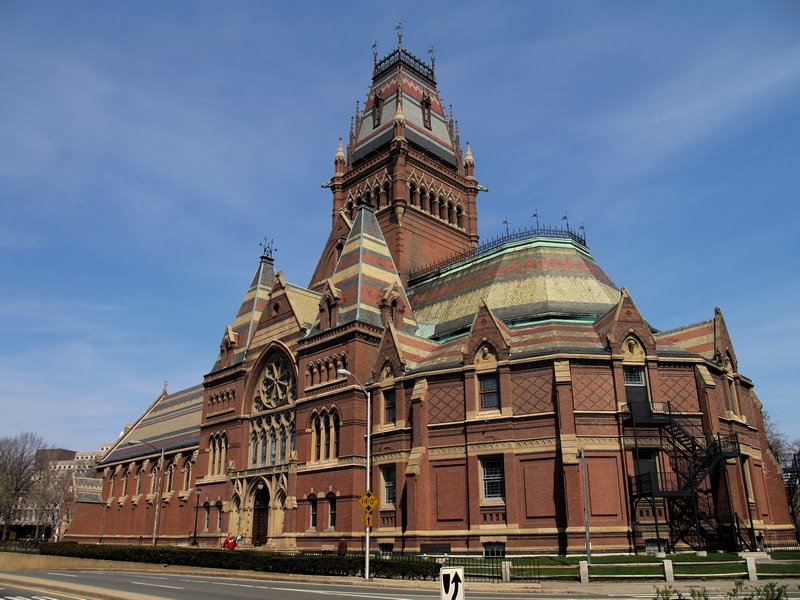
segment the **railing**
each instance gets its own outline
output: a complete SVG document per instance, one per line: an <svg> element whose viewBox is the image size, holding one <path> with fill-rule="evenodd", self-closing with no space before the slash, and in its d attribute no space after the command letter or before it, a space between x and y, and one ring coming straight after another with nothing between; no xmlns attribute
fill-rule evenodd
<svg viewBox="0 0 800 600"><path fill-rule="evenodd" d="M681 490L676 473L656 473L648 472L629 477L631 489L631 493L635 496L643 496L652 495L657 496L661 493L668 492L677 492Z"/></svg>
<svg viewBox="0 0 800 600"><path fill-rule="evenodd" d="M43 540L32 538L21 538L23 539L0 541L0 550L4 551L19 552L26 552L35 553L39 551L39 546Z"/></svg>
<svg viewBox="0 0 800 600"><path fill-rule="evenodd" d="M434 81L434 73L433 69L421 60L403 48L398 48L376 63L373 70L373 77L390 68L402 60L404 62L432 81Z"/></svg>
<svg viewBox="0 0 800 600"><path fill-rule="evenodd" d="M533 227L516 231L493 238L471 250L464 251L422 268L409 274L409 281L415 280L466 260L478 257L513 241L531 239L537 237L546 237L566 239L571 239L586 248L586 241L584 237L569 229Z"/></svg>

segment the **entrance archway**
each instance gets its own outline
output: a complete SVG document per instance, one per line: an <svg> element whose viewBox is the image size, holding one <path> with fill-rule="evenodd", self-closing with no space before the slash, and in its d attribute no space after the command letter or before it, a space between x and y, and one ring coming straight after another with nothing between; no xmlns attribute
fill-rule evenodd
<svg viewBox="0 0 800 600"><path fill-rule="evenodd" d="M259 482L255 490L253 509L252 541L254 546L260 546L267 543L269 533L269 521L270 503L269 492L266 485L263 482Z"/></svg>

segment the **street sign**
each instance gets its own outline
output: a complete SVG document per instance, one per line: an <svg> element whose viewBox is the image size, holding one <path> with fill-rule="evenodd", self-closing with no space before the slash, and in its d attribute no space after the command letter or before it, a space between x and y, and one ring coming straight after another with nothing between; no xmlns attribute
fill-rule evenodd
<svg viewBox="0 0 800 600"><path fill-rule="evenodd" d="M373 513L371 512L366 512L364 516L364 527L373 527Z"/></svg>
<svg viewBox="0 0 800 600"><path fill-rule="evenodd" d="M464 600L464 575L462 566L457 568L442 568L440 572L440 584L441 600Z"/></svg>
<svg viewBox="0 0 800 600"><path fill-rule="evenodd" d="M378 498L368 490L360 497L359 502L368 514L372 512L372 511L378 503Z"/></svg>

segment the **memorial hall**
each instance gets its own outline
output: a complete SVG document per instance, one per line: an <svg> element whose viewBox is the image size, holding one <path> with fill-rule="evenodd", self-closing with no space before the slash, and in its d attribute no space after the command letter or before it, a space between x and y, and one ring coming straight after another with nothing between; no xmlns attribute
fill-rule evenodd
<svg viewBox="0 0 800 600"><path fill-rule="evenodd" d="M662 331L636 308L636 290L617 287L593 258L582 230L539 226L483 241L479 236L479 154L494 151L464 144L451 110L443 108L434 63L416 57L400 43L385 57L374 56L368 97L357 109L345 139L331 143L330 207L299 206L313 218L330 219L328 239L308 240L320 249L310 282L298 282L282 271L268 244L254 262L255 271L228 323L219 323L220 345L208 349L209 372L194 387L174 392L163 389L100 460L95 478L75 478L72 498L61 527L61 539L87 543L142 543L220 546L229 533L240 537L239 546L286 551L363 551L368 526L374 552L504 554L523 553L584 553L587 530L594 552L757 549L793 533L780 467L767 447L762 406L736 352L721 309L708 307L708 320ZM362 500L368 490L375 498L375 507L366 511ZM322 175L310 173L309 191Z"/></svg>

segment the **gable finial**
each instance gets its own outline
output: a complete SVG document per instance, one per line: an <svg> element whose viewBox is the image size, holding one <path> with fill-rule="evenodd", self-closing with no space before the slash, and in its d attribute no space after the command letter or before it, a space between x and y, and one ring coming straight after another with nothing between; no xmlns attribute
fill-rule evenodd
<svg viewBox="0 0 800 600"><path fill-rule="evenodd" d="M582 232L581 236L585 245L586 241L586 228L583 222L582 221L578 229Z"/></svg>
<svg viewBox="0 0 800 600"><path fill-rule="evenodd" d="M561 220L566 222L566 230L570 232L570 228L568 216L567 212L565 211L563 216Z"/></svg>
<svg viewBox="0 0 800 600"><path fill-rule="evenodd" d="M507 236L509 235L509 221L507 215L504 220L502 222L505 226L506 237Z"/></svg>
<svg viewBox="0 0 800 600"><path fill-rule="evenodd" d="M536 229L538 230L540 227L539 216L538 209L535 209L533 214L531 215L536 221Z"/></svg>
<svg viewBox="0 0 800 600"><path fill-rule="evenodd" d="M435 54L434 47L435 46L431 45L428 51L429 56L430 54L431 60L431 69L435 71Z"/></svg>
<svg viewBox="0 0 800 600"><path fill-rule="evenodd" d="M273 254L278 251L274 246L274 240L272 239L268 240L265 235L263 242L259 243L259 246L263 248L262 258L273 259Z"/></svg>
<svg viewBox="0 0 800 600"><path fill-rule="evenodd" d="M377 65L378 52L377 54L378 43L376 39L371 46L372 50L373 58L373 66Z"/></svg>
<svg viewBox="0 0 800 600"><path fill-rule="evenodd" d="M398 22L397 27L396 25L395 29L398 33L397 32L398 38L398 48L402 50L402 43L403 27L402 22Z"/></svg>

